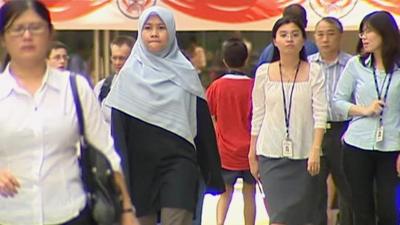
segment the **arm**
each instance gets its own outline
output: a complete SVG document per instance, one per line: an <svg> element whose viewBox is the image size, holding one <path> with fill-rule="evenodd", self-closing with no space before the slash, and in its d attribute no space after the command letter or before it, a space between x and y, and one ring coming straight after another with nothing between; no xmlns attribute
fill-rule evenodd
<svg viewBox="0 0 400 225"><path fill-rule="evenodd" d="M123 176L121 172L115 172L115 181L117 185L120 189L122 196L122 205L123 211L121 217L121 224L124 225L129 225L127 224L135 225L139 225L139 223L136 217L136 214L134 206L132 204L128 190Z"/></svg>
<svg viewBox="0 0 400 225"><path fill-rule="evenodd" d="M256 75L252 92L252 110L251 131L251 135L258 136L259 133L261 128L262 122L264 119L265 114L266 110L265 101L264 87L265 87L266 78L268 75L268 68L267 64L265 64L257 69Z"/></svg>
<svg viewBox="0 0 400 225"><path fill-rule="evenodd" d="M378 116L383 109L384 105L384 102L381 100L374 100L369 106L353 105L350 107L349 112L348 114L351 116L366 116L364 117L373 116Z"/></svg>
<svg viewBox="0 0 400 225"><path fill-rule="evenodd" d="M314 129L313 142L309 154L307 169L312 176L317 175L320 169L320 163L321 147L324 135L327 118L327 101L325 91L325 81L324 76L320 67L316 64L310 64L310 71L312 82L312 109L314 124Z"/></svg>
<svg viewBox="0 0 400 225"><path fill-rule="evenodd" d="M359 58L352 58L348 63L343 71L341 76L338 82L336 90L334 97L334 103L335 109L344 114L350 116L359 116L363 117L374 116L378 116L383 109L384 105L384 102L380 100L376 100L372 101L370 105L366 106L362 105L354 104L350 101L355 88L356 80L358 75L354 68L354 67L358 62Z"/></svg>
<svg viewBox="0 0 400 225"><path fill-rule="evenodd" d="M256 180L260 180L258 160L256 153L256 145L258 137L265 114L265 99L264 88L266 76L267 76L268 68L269 67L263 66L257 70L252 93L252 110L251 130L250 147L248 157L249 158L250 170L253 176Z"/></svg>
<svg viewBox="0 0 400 225"><path fill-rule="evenodd" d="M215 81L210 85L206 91L206 93L207 101L210 113L214 127L216 127L216 123L217 119L216 113L217 103L215 95L216 95L217 89L217 85L215 84L219 81Z"/></svg>
<svg viewBox="0 0 400 225"><path fill-rule="evenodd" d="M259 167L258 162L258 158L256 154L256 145L258 137L257 135L251 135L250 142L250 147L248 155L249 163L250 167L250 171L254 178L258 181L260 180Z"/></svg>

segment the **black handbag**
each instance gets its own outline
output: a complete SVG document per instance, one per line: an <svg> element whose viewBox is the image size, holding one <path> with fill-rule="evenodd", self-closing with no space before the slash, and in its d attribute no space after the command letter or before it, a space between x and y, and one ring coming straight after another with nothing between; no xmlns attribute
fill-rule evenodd
<svg viewBox="0 0 400 225"><path fill-rule="evenodd" d="M104 154L94 146L88 142L85 136L84 126L84 118L76 82L76 74L71 73L70 78L70 82L79 125L80 139L80 144L81 148L79 160L81 171L81 175L85 191L88 195L87 199L89 208L90 208L93 219L99 225L111 225L120 221L122 210L122 196L120 190L115 182L115 176L111 166L111 164Z"/></svg>

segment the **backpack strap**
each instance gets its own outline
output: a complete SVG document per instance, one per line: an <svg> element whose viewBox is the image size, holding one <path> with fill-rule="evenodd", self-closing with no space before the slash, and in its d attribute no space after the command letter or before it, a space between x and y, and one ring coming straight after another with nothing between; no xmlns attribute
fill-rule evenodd
<svg viewBox="0 0 400 225"><path fill-rule="evenodd" d="M98 96L100 103L101 103L108 94L110 91L113 79L115 75L109 75L104 81L102 86L100 90L99 97Z"/></svg>

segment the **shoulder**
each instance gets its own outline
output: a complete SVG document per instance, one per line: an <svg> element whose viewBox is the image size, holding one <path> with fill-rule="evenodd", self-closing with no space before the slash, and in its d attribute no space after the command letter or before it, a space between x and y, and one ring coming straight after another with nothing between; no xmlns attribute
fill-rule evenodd
<svg viewBox="0 0 400 225"><path fill-rule="evenodd" d="M320 79L324 80L324 76L322 72L322 68L321 65L316 62L309 62L309 73L310 79L312 83L316 81L316 80L320 80Z"/></svg>
<svg viewBox="0 0 400 225"><path fill-rule="evenodd" d="M101 79L103 80L98 81L94 88L94 90L100 90L105 81L105 78Z"/></svg>
<svg viewBox="0 0 400 225"><path fill-rule="evenodd" d="M319 52L312 54L307 57L310 63L313 62L317 62L319 60L320 56Z"/></svg>
<svg viewBox="0 0 400 225"><path fill-rule="evenodd" d="M311 62L307 62L309 63L310 71L311 71L318 70L316 71L321 70L321 65L316 62L310 61Z"/></svg>
<svg viewBox="0 0 400 225"><path fill-rule="evenodd" d="M11 91L13 86L16 86L16 83L11 76L8 71L9 70L5 70L1 73L0 74L0 99L1 99L7 96Z"/></svg>
<svg viewBox="0 0 400 225"><path fill-rule="evenodd" d="M266 76L268 72L268 70L269 66L273 63L265 63L263 64L262 64L257 68L256 73L256 78L262 76Z"/></svg>
<svg viewBox="0 0 400 225"><path fill-rule="evenodd" d="M354 56L350 54L345 52L341 52L339 55L339 61L341 64L345 64Z"/></svg>
<svg viewBox="0 0 400 225"><path fill-rule="evenodd" d="M75 80L77 85L78 90L80 94L86 94L93 91L93 90L87 79L82 75L81 74L73 73L69 71L65 72L63 72L64 79L68 82L69 82L70 76L73 75L75 76Z"/></svg>
<svg viewBox="0 0 400 225"><path fill-rule="evenodd" d="M346 64L347 70L356 69L367 69L367 68L363 63L360 55L355 55L357 56L352 56L348 59Z"/></svg>

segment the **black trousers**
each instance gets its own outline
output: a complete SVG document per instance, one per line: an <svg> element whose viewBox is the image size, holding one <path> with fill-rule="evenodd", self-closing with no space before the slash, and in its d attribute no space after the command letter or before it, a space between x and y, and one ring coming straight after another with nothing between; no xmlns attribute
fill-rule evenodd
<svg viewBox="0 0 400 225"><path fill-rule="evenodd" d="M365 150L349 145L345 143L343 147L344 149L344 167L352 192L352 202L354 214L354 225L400 225L399 215L400 180L397 175L396 166L396 162L399 152L385 152Z"/></svg>
<svg viewBox="0 0 400 225"><path fill-rule="evenodd" d="M318 200L314 225L327 225L327 186L326 181L329 174L331 174L338 191L338 198L340 214L340 218L339 219L340 225L352 225L353 223L352 211L350 203L351 195L350 187L346 178L343 167L343 152L341 139L348 126L348 122L330 122L330 127L326 129L322 146L323 156L321 159L321 166L318 185L319 184Z"/></svg>
<svg viewBox="0 0 400 225"><path fill-rule="evenodd" d="M78 216L60 225L94 225L96 224L93 220L91 216L91 214L90 210L88 206L86 206L80 213Z"/></svg>

